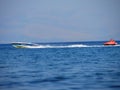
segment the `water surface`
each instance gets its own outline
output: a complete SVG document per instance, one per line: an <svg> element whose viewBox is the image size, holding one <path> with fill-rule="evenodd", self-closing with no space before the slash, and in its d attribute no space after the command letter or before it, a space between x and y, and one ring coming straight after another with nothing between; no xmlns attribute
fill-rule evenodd
<svg viewBox="0 0 120 90"><path fill-rule="evenodd" d="M103 46L102 43L104 42L75 42L73 43L52 43L40 44L44 47L40 48L18 49L11 46L13 45L9 44L1 44L0 47L0 90L120 90L120 47L119 45L115 46Z"/></svg>

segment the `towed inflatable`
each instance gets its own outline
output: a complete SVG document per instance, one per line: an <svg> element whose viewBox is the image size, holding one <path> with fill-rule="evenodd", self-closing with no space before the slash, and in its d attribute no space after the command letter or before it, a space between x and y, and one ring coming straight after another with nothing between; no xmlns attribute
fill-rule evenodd
<svg viewBox="0 0 120 90"><path fill-rule="evenodd" d="M115 40L111 39L110 41L104 43L104 45L117 45L117 42Z"/></svg>

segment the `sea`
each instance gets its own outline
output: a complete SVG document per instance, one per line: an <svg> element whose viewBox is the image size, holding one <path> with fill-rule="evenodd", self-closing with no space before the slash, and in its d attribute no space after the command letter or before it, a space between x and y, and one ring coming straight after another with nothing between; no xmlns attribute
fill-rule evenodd
<svg viewBox="0 0 120 90"><path fill-rule="evenodd" d="M117 41L119 45L111 46L105 46L103 45L104 41L88 41L84 42L67 42L45 43L39 43L41 47L37 48L33 47L34 48L17 48L13 47L11 43L5 44L0 44L0 90L120 90L120 41Z"/></svg>

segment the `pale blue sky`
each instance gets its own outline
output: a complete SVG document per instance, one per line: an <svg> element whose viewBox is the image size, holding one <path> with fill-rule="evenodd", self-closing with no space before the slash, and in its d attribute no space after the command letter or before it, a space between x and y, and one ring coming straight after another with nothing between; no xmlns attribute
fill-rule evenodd
<svg viewBox="0 0 120 90"><path fill-rule="evenodd" d="M120 0L0 0L0 43L5 42L23 41L32 42L51 42L72 41L82 41L101 40L108 40L112 38L116 40L120 40Z"/></svg>

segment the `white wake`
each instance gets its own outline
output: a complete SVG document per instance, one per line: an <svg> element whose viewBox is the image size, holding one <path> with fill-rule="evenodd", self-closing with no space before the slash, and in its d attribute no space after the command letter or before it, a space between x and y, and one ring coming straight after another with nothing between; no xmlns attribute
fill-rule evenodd
<svg viewBox="0 0 120 90"><path fill-rule="evenodd" d="M72 45L44 45L30 46L25 46L25 48L77 48L90 47L119 47L120 45L120 44L112 46L108 46L100 45L90 45L78 44L74 44Z"/></svg>

